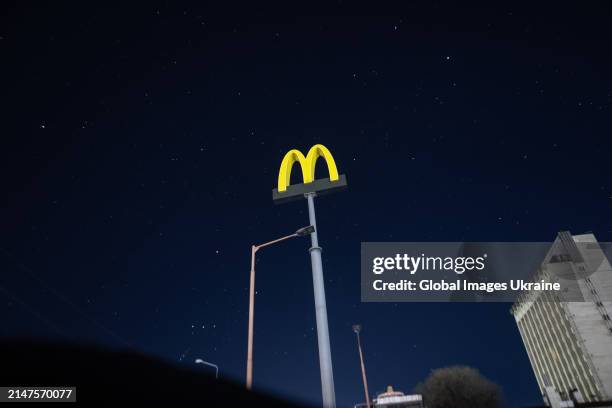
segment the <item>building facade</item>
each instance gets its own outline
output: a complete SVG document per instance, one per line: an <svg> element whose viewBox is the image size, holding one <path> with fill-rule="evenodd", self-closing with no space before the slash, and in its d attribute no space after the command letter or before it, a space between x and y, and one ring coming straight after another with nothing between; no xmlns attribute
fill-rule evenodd
<svg viewBox="0 0 612 408"><path fill-rule="evenodd" d="M385 392L379 393L372 403L370 407L365 403L356 404L354 408L424 408L422 395L418 394L406 395L403 392L394 390L392 386L389 385Z"/></svg>
<svg viewBox="0 0 612 408"><path fill-rule="evenodd" d="M590 402L612 399L612 296L612 269L605 253L593 234L572 235L568 232L560 232L540 268L534 275L534 280L554 281L559 278L552 271L560 267L569 268L575 278L575 289L581 300L566 301L549 292L524 292L513 305L510 311L514 316L542 395L547 405L558 406L550 397L557 392L562 401Z"/></svg>

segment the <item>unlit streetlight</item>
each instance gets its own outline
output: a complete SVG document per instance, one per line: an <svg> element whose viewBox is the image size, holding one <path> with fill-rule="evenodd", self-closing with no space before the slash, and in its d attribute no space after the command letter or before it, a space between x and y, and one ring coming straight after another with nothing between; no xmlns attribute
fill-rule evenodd
<svg viewBox="0 0 612 408"><path fill-rule="evenodd" d="M254 306L255 284L255 254L260 249L280 242L292 238L300 236L304 236L312 234L315 230L314 226L310 225L299 229L294 233L265 243L258 245L253 245L251 252L250 288L249 293L249 311L248 334L247 359L246 388L251 391L253 378L253 330Z"/></svg>
<svg viewBox="0 0 612 408"><path fill-rule="evenodd" d="M352 330L356 333L359 353L361 366L363 383L365 394L367 407L370 408L370 400L367 382L364 362L360 338L361 325L352 325Z"/></svg>

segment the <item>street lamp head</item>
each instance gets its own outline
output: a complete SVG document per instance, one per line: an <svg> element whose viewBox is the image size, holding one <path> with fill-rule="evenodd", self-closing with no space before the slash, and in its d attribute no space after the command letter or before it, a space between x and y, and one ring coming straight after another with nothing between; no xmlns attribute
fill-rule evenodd
<svg viewBox="0 0 612 408"><path fill-rule="evenodd" d="M315 233L315 227L312 225L298 229L295 233L298 236L304 236L312 234L314 231Z"/></svg>
<svg viewBox="0 0 612 408"><path fill-rule="evenodd" d="M361 330L361 325L357 324L352 326L353 331L357 334L359 334Z"/></svg>

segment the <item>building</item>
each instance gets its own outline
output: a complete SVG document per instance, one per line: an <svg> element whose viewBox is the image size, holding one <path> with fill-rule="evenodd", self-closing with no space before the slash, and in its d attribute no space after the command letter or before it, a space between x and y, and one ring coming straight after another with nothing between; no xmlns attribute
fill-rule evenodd
<svg viewBox="0 0 612 408"><path fill-rule="evenodd" d="M402 392L394 390L392 386L389 385L386 391L377 395L377 398L373 402L373 407L378 408L424 408L423 401L421 394L406 395ZM366 403L355 405L355 408L366 408Z"/></svg>
<svg viewBox="0 0 612 408"><path fill-rule="evenodd" d="M569 232L560 232L540 268L534 275L534 282L542 279L549 281L559 279L551 270L562 267L572 271L575 281L574 286L582 301L560 301L558 297L547 292L535 292L523 293L512 306L511 312L514 316L544 401L549 406L565 406L571 401L578 403L612 400L612 313L612 268L603 250L592 233L572 236Z"/></svg>

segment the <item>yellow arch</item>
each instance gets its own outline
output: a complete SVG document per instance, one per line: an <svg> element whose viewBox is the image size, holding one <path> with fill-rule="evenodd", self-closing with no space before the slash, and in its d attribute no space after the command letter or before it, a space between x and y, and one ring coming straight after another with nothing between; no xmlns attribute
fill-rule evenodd
<svg viewBox="0 0 612 408"><path fill-rule="evenodd" d="M304 183L310 183L314 181L316 162L319 157L324 157L328 168L330 181L337 181L339 177L335 161L330 151L324 146L320 144L316 144L310 148L306 157L297 149L290 150L284 157L281 163L278 179L278 192L284 192L290 184L291 172L295 161L299 162L301 168Z"/></svg>
<svg viewBox="0 0 612 408"><path fill-rule="evenodd" d="M304 182L308 177L308 172L306 171L307 163L305 156L297 149L292 149L285 155L281 163L278 179L278 192L286 191L286 187L290 185L290 181L292 168L295 162L298 161L300 165Z"/></svg>

